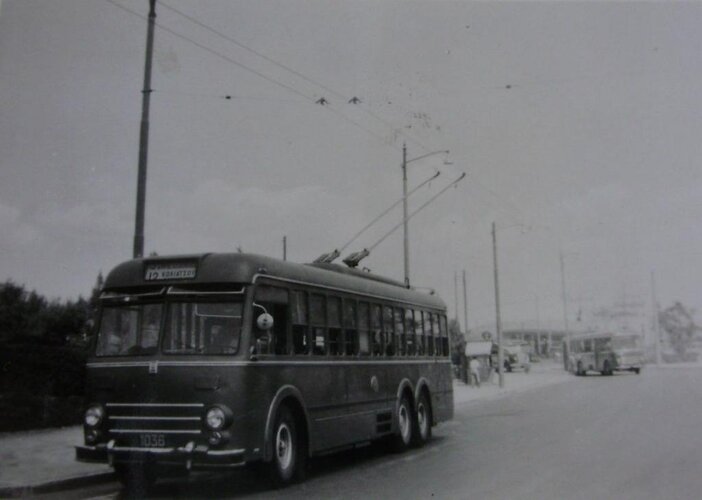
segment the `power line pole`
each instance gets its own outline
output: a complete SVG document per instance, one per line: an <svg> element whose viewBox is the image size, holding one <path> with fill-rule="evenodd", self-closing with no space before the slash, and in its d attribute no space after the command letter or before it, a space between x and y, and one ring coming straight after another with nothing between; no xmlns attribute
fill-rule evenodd
<svg viewBox="0 0 702 500"><path fill-rule="evenodd" d="M283 239L283 260L286 261L287 259L287 238L284 234Z"/></svg>
<svg viewBox="0 0 702 500"><path fill-rule="evenodd" d="M492 222L492 229L493 250L494 272L495 303L496 309L496 331L498 347L498 363L499 385L500 389L504 387L504 375L503 371L504 357L502 339L502 332L500 311L499 290L498 267L497 248L496 229L495 222Z"/></svg>
<svg viewBox="0 0 702 500"><path fill-rule="evenodd" d="M458 272L454 271L454 296L455 318L457 324L458 322L458 316L459 312L458 305L458 280L457 273Z"/></svg>
<svg viewBox="0 0 702 500"><path fill-rule="evenodd" d="M156 0L150 0L150 8L148 18L147 37L144 76L144 86L142 92L142 112L140 130L136 208L133 258L142 258L144 251L144 229L145 207L146 184L148 149L149 127L149 114L151 87L151 76L155 20L156 16L155 9Z"/></svg>
<svg viewBox="0 0 702 500"><path fill-rule="evenodd" d="M468 323L468 306L467 291L466 272L464 269L462 273L463 281L463 288L464 310L464 329L467 336L469 330Z"/></svg>
<svg viewBox="0 0 702 500"><path fill-rule="evenodd" d="M656 365L659 366L661 365L661 336L660 332L659 309L656 293L655 279L655 275L654 271L651 271L651 285L652 301L654 320L655 351L656 361Z"/></svg>
<svg viewBox="0 0 702 500"><path fill-rule="evenodd" d="M403 156L402 163L403 185L403 222L404 238L403 242L404 258L404 282L406 287L410 287L409 268L409 248L408 225L408 215L407 192L407 152L406 143L403 143Z"/></svg>
<svg viewBox="0 0 702 500"><path fill-rule="evenodd" d="M567 305L566 286L565 281L564 262L564 258L562 250L560 250L560 264L561 278L562 294L563 308L564 322L566 342L566 356L564 356L564 367L568 370L568 358L570 357L571 349L571 341L569 327L568 322Z"/></svg>

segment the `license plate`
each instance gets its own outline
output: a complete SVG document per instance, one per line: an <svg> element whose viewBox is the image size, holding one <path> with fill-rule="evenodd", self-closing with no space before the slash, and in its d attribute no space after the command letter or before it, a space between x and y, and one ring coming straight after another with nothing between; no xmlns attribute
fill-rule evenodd
<svg viewBox="0 0 702 500"><path fill-rule="evenodd" d="M148 433L144 434L139 434L139 446L147 448L157 448L166 446L166 439L164 434L154 433Z"/></svg>

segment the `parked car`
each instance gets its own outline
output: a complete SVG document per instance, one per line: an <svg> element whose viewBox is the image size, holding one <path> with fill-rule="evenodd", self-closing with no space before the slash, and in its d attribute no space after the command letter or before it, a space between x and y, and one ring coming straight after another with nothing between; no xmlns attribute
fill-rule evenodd
<svg viewBox="0 0 702 500"><path fill-rule="evenodd" d="M522 369L527 374L530 370L530 364L531 364L527 345L514 345L503 348L504 354L504 367L507 372L511 372L515 370Z"/></svg>

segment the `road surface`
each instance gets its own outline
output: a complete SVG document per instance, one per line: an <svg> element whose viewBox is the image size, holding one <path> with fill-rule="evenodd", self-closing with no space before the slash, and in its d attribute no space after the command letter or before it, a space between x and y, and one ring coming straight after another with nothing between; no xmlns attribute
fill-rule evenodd
<svg viewBox="0 0 702 500"><path fill-rule="evenodd" d="M663 369L647 368L640 375L624 374L607 377L593 375L491 401L475 402L456 408L455 420L435 428L433 442L425 448L400 455L387 454L379 445L314 460L307 482L282 490L271 490L248 469L222 475L206 475L166 481L155 486L154 497L261 498L321 498L446 498L543 500L554 499L685 499L702 498L702 369ZM118 498L122 495L116 482L53 495L44 498Z"/></svg>

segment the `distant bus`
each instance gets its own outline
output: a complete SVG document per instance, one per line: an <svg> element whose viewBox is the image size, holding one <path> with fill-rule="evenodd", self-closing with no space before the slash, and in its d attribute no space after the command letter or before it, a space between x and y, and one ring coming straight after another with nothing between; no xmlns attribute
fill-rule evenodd
<svg viewBox="0 0 702 500"><path fill-rule="evenodd" d="M334 264L296 264L261 256L237 253L145 258L121 263L107 275L100 299L101 307L92 354L87 363L87 406L84 425L84 444L76 447L77 460L110 463L125 484L152 483L166 467L184 470L233 468L254 462L262 463L276 483L283 485L303 478L307 458L386 437L397 451L424 444L431 438L432 426L453 416L452 380L445 303L435 295L408 289L398 282Z"/></svg>
<svg viewBox="0 0 702 500"><path fill-rule="evenodd" d="M589 370L599 372L603 375L611 375L616 371L629 371L639 374L644 364L644 353L641 344L641 337L637 334L606 333L604 334L590 334L578 336L571 340L571 352L568 358L568 367L571 372L580 376L585 376Z"/></svg>

